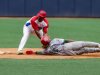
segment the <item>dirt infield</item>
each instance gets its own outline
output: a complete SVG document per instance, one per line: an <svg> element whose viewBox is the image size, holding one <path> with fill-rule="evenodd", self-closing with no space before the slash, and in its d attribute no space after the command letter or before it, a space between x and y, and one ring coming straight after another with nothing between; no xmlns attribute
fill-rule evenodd
<svg viewBox="0 0 100 75"><path fill-rule="evenodd" d="M1 60L2 59L6 58L13 59L81 59L86 58L84 59L89 58L100 58L100 53L91 53L77 56L60 56L46 55L26 55L25 52L27 50L34 50L32 51L43 50L40 48L25 48L24 53L24 55L18 55L16 54L17 50L17 48L0 48L0 51L5 51L12 52L8 54L4 54L0 55Z"/></svg>

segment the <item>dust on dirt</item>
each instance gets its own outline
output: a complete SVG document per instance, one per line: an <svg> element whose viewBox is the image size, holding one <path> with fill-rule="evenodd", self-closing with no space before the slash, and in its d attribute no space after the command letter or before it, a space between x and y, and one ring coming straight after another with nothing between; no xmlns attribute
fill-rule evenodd
<svg viewBox="0 0 100 75"><path fill-rule="evenodd" d="M43 50L40 48L25 48L24 53L24 55L18 55L16 54L17 50L17 48L0 48L0 51L3 51L12 52L8 54L2 54L0 55L0 59L8 58L9 59L81 59L94 58L100 58L100 53L90 53L76 56L62 56L48 55L34 55L36 54L32 55L26 55L25 52L27 50L34 50L32 51Z"/></svg>

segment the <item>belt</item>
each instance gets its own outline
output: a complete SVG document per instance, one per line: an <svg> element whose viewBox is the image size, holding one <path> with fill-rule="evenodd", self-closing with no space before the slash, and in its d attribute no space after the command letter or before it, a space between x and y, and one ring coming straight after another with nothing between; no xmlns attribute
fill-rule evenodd
<svg viewBox="0 0 100 75"><path fill-rule="evenodd" d="M26 23L26 26L29 26L30 24L31 23Z"/></svg>

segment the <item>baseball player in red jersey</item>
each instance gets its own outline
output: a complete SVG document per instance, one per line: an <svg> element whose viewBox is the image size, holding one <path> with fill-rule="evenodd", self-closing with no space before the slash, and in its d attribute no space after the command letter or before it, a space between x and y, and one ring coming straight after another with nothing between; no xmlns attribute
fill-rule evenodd
<svg viewBox="0 0 100 75"><path fill-rule="evenodd" d="M33 33L35 33L40 40L42 36L43 37L45 35L47 35L48 31L48 26L49 28L48 21L46 18L46 14L47 15L46 11L42 10L38 12L36 16L34 16L24 24L23 31L23 36L20 42L17 53L18 55L23 54L23 49L31 33L35 34Z"/></svg>

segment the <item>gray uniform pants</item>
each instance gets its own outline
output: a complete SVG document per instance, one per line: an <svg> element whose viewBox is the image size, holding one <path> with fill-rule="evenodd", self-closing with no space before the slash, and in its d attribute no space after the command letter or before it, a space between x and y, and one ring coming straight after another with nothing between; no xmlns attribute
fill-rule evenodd
<svg viewBox="0 0 100 75"><path fill-rule="evenodd" d="M91 53L96 52L100 52L100 47L99 49L100 44L95 42L81 41L77 41L73 42L67 43L63 45L61 51L57 54L64 55L79 55L85 53Z"/></svg>

